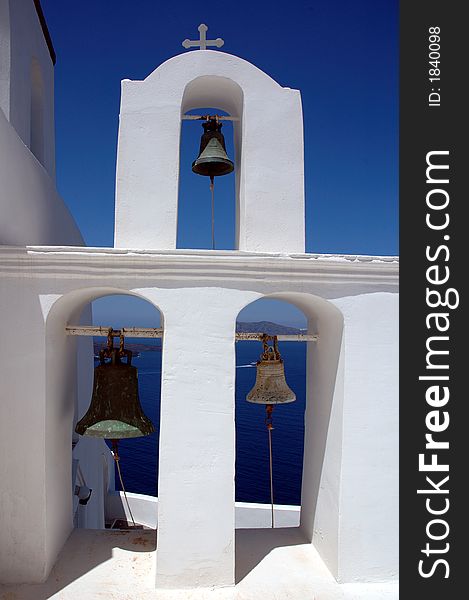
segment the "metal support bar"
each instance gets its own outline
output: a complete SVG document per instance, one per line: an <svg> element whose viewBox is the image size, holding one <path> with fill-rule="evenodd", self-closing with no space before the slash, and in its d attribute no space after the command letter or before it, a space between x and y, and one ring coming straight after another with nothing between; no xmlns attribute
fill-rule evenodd
<svg viewBox="0 0 469 600"><path fill-rule="evenodd" d="M127 338L131 337L138 338L161 338L163 335L163 328L144 328L130 327L132 328L112 329L112 337L120 337L121 333ZM67 335L85 336L108 337L110 327L80 326L67 326L66 331Z"/></svg>
<svg viewBox="0 0 469 600"><path fill-rule="evenodd" d="M319 340L319 334L277 334L278 341L297 342L315 342ZM236 341L262 341L265 334L261 332L244 332L240 333L236 333Z"/></svg>
<svg viewBox="0 0 469 600"><path fill-rule="evenodd" d="M112 337L119 337L122 333L125 338L163 338L163 328L147 328L131 327L133 328L112 329ZM67 335L82 336L86 336L107 337L109 333L109 327L95 326L66 326L66 331ZM278 341L305 342L311 341L316 342L320 337L316 334L281 334L277 335ZM262 341L264 334L263 332L244 332L236 333L235 337L236 341Z"/></svg>
<svg viewBox="0 0 469 600"><path fill-rule="evenodd" d="M214 115L184 115L180 118L183 120L207 120L211 118L215 118L215 116L218 120L233 121L238 122L240 118L228 116Z"/></svg>

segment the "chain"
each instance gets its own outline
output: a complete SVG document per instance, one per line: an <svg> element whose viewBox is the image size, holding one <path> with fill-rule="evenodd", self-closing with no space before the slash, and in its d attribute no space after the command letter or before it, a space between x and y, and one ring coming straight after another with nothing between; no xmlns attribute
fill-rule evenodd
<svg viewBox="0 0 469 600"><path fill-rule="evenodd" d="M261 360L265 361L274 360L281 360L281 357L278 346L278 338L276 335L270 336L264 333L262 336L261 341L263 345L263 351L261 356ZM273 341L273 346L269 346L269 341Z"/></svg>

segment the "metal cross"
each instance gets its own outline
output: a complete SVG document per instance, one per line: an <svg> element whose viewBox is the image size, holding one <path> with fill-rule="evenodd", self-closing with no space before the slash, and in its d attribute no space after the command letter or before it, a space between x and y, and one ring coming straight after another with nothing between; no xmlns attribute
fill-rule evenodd
<svg viewBox="0 0 469 600"><path fill-rule="evenodd" d="M206 34L208 27L204 24L199 24L198 30L200 33L200 40L193 41L186 39L182 42L182 46L187 49L191 47L195 47L199 46L201 50L206 50L208 46L213 46L220 47L224 45L224 40L220 38L213 40L206 40Z"/></svg>

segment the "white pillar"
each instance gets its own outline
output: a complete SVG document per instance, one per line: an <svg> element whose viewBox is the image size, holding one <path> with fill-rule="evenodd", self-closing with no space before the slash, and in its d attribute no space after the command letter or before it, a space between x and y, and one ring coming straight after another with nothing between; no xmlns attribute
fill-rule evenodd
<svg viewBox="0 0 469 600"><path fill-rule="evenodd" d="M76 364L75 341L67 340L63 325L57 321L57 326L46 340L45 311L32 285L27 287L21 279L18 284L3 286L0 301L4 314L11 316L2 323L0 362L2 377L2 394L0 405L0 580L4 582L40 582L45 580L72 528L71 499L71 430L76 389Z"/></svg>
<svg viewBox="0 0 469 600"><path fill-rule="evenodd" d="M2 325L0 356L2 379L2 390L0 403L0 582L7 583L41 582L47 577L46 507L45 484L45 413L43 337L40 333L33 332L30 327L34 318L28 320L26 311L22 320L23 327L18 329L16 319L5 319ZM1 309L10 312L14 305L7 306L3 304Z"/></svg>
<svg viewBox="0 0 469 600"><path fill-rule="evenodd" d="M234 410L235 376L235 321L240 309L250 301L257 298L258 294L213 288L197 289L139 291L161 308L164 315L164 330L162 372L161 416L158 495L158 538L156 586L160 588L184 588L234 585L234 543L235 523L234 516L235 431Z"/></svg>

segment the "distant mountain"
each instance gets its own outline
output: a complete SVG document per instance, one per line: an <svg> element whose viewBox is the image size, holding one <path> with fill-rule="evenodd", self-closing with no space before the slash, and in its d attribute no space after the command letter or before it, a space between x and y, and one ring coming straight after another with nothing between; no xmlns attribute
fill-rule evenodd
<svg viewBox="0 0 469 600"><path fill-rule="evenodd" d="M236 322L236 331L240 333L249 332L261 332L269 335L292 334L300 334L305 332L298 328L283 325L268 321L261 321L259 322Z"/></svg>
<svg viewBox="0 0 469 600"><path fill-rule="evenodd" d="M161 343L159 344L151 345L143 343L133 342L128 342L125 339L125 348L134 352L148 352L146 351L154 352L161 352ZM100 350L106 346L106 342L94 340L94 351L95 355L98 355ZM117 339L114 343L115 348L119 346L119 342Z"/></svg>

